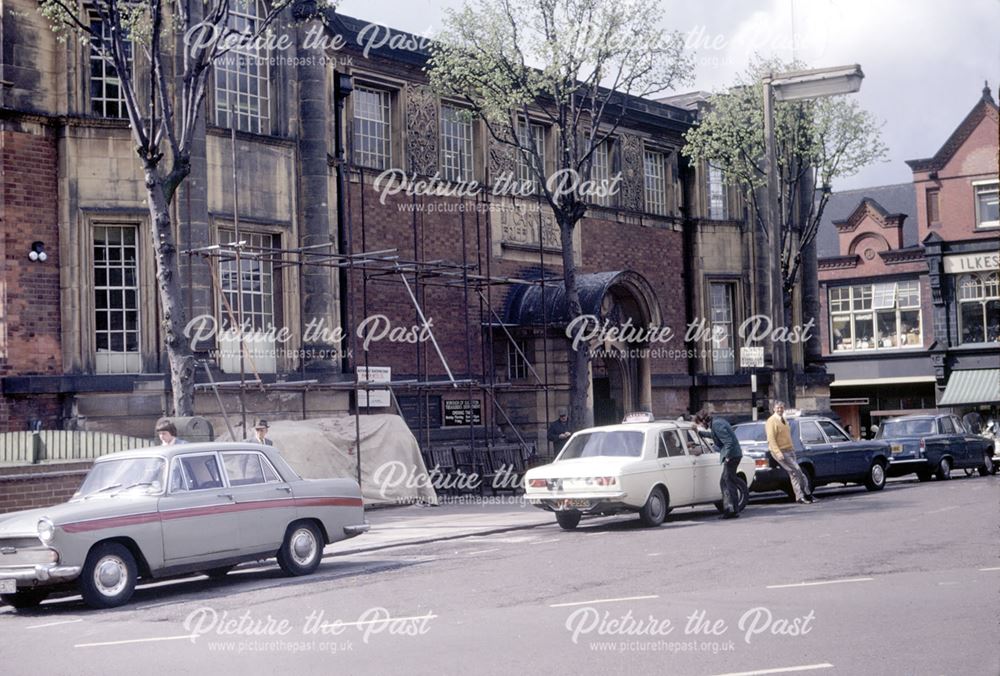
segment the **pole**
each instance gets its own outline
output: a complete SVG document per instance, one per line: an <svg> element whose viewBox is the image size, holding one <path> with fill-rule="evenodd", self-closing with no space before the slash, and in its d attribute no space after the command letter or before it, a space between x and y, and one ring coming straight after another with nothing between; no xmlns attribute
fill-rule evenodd
<svg viewBox="0 0 1000 676"><path fill-rule="evenodd" d="M784 345L774 341L773 337L783 335L784 321L783 283L781 266L782 254L782 231L778 197L779 190L775 132L774 125L774 98L771 75L763 78L765 154L767 185L767 213L768 233L770 240L770 299L772 342L771 346L773 375L772 376L772 402L780 400L790 406L794 404L787 386L788 365Z"/></svg>
<svg viewBox="0 0 1000 676"><path fill-rule="evenodd" d="M237 122L236 111L233 101L233 91L229 93L229 119L231 131L231 153L232 169L233 203L234 237L236 244L235 252L237 273L236 277L237 291L237 317L239 344L240 391L239 397L241 416L241 434L246 438L247 430L247 414L244 396L245 386L245 342L243 332L243 313L244 309L243 286L243 272L242 267L239 216L238 182L236 140L236 128Z"/></svg>

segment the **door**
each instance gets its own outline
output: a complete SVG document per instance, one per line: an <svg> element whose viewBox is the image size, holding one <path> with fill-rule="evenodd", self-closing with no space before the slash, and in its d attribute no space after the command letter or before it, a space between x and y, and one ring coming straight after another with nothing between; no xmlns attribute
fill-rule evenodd
<svg viewBox="0 0 1000 676"><path fill-rule="evenodd" d="M816 422L825 434L835 453L835 471L837 475L842 476L864 475L868 472L869 453L864 444L854 443L846 432L830 420L820 420Z"/></svg>
<svg viewBox="0 0 1000 676"><path fill-rule="evenodd" d="M815 420L800 420L798 425L800 441L804 451L798 458L800 464L804 460L808 460L813 466L813 474L817 484L838 474L837 461L837 452L835 446L829 442Z"/></svg>
<svg viewBox="0 0 1000 676"><path fill-rule="evenodd" d="M215 452L177 456L172 460L167 494L158 502L162 525L165 566L172 566L224 558L238 554L239 518L234 499L226 485Z"/></svg>
<svg viewBox="0 0 1000 676"><path fill-rule="evenodd" d="M964 450L956 435L956 430L950 416L943 416L938 419L938 431L939 435L936 442L941 450L939 455L948 455L953 458L952 463L952 467L958 467L964 464L962 456Z"/></svg>
<svg viewBox="0 0 1000 676"><path fill-rule="evenodd" d="M658 460L661 470L661 475L669 493L669 502L671 507L689 504L693 501L694 467L694 459L686 453L685 449L677 430L665 430L660 432L658 447Z"/></svg>
<svg viewBox="0 0 1000 676"><path fill-rule="evenodd" d="M289 485L280 479L268 460L259 452L249 450L222 453L223 465L239 516L239 542L241 553L247 554L276 551L280 546L288 524L295 520L296 513L294 499Z"/></svg>
<svg viewBox="0 0 1000 676"><path fill-rule="evenodd" d="M687 429L685 436L688 452L693 458L694 467L693 502L716 502L722 498L720 482L721 474L720 454L708 445L694 429Z"/></svg>

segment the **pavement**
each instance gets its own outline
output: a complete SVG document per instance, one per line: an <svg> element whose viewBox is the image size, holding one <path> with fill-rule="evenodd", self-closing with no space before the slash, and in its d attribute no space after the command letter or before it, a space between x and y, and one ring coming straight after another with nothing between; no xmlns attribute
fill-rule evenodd
<svg viewBox="0 0 1000 676"><path fill-rule="evenodd" d="M358 537L330 545L325 549L325 556L341 556L376 551L389 548L451 540L472 536L482 536L554 524L554 515L525 503L522 495L501 494L497 496L441 496L441 504L435 506L415 505L402 505L366 510L366 519L371 525L371 531Z"/></svg>

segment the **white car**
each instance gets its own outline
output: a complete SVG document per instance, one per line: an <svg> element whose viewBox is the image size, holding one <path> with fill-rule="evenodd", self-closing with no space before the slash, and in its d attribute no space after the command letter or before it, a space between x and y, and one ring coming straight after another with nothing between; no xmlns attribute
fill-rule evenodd
<svg viewBox="0 0 1000 676"><path fill-rule="evenodd" d="M707 503L722 509L720 456L701 437L693 423L680 421L623 424L590 428L574 433L553 463L529 470L525 476L525 498L539 508L555 512L558 523L564 529L575 529L583 514L608 515L626 511L638 512L643 525L654 527L660 525L672 508ZM748 499L747 487L753 482L755 467L753 459L744 456L738 466L741 510Z"/></svg>

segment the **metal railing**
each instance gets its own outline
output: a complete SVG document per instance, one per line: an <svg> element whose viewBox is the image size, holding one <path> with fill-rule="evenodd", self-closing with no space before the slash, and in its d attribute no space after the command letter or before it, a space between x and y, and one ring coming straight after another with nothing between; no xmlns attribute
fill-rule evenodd
<svg viewBox="0 0 1000 676"><path fill-rule="evenodd" d="M90 460L107 454L135 448L149 447L156 443L153 439L127 436L119 434L100 432L78 431L44 430L36 432L29 431L0 433L0 464L34 464L44 461L59 461Z"/></svg>

